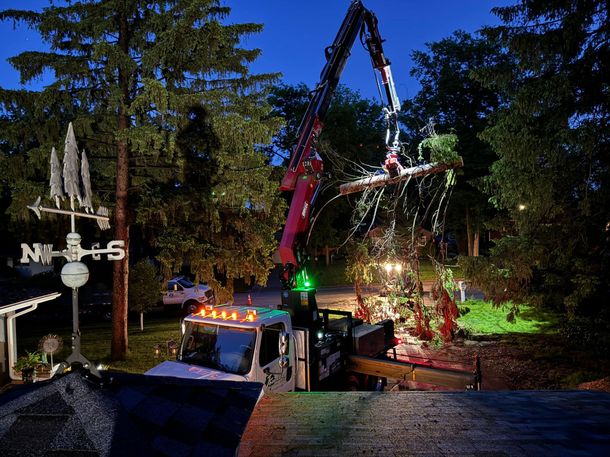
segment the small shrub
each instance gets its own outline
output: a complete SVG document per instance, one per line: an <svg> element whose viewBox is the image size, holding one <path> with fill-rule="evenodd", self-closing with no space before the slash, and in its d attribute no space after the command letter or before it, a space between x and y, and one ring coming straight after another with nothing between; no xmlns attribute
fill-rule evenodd
<svg viewBox="0 0 610 457"><path fill-rule="evenodd" d="M20 372L25 369L30 368L34 368L39 364L43 363L42 355L37 351L31 352L26 351L26 355L19 357L16 362L13 366L14 372Z"/></svg>
<svg viewBox="0 0 610 457"><path fill-rule="evenodd" d="M129 276L129 306L131 310L140 313L141 321L141 330L143 330L143 314L156 306L161 297L160 287L161 279L155 266L150 263L146 260L140 260L132 269Z"/></svg>

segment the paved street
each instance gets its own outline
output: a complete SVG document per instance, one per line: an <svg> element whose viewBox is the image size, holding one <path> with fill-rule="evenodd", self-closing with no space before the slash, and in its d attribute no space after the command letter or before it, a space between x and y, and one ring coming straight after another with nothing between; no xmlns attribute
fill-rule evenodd
<svg viewBox="0 0 610 457"><path fill-rule="evenodd" d="M317 289L316 298L319 308L335 307L337 309L344 308L347 303L353 303L352 310L355 305L355 296L353 287L341 286L335 287L321 288ZM249 293L238 293L234 294L234 303L240 305L246 305L248 302L248 295L250 294L253 305L265 307L277 305L281 303L281 290L278 286L258 289Z"/></svg>
<svg viewBox="0 0 610 457"><path fill-rule="evenodd" d="M316 297L319 308L331 308L338 309L355 310L355 294L353 286L336 286L334 287L321 287L317 289ZM234 294L234 303L240 305L246 305L248 302L248 295L250 295L253 305L266 307L276 305L281 303L281 291L280 286L272 283L270 287L258 288L251 292L237 293ZM475 298L479 299L484 297L480 291L470 289L466 291L466 298ZM428 295L433 281L424 281L425 300L428 305L429 299ZM378 293L379 286L373 286L368 289L368 293L374 294ZM458 291L456 294L456 300L460 300L460 295Z"/></svg>

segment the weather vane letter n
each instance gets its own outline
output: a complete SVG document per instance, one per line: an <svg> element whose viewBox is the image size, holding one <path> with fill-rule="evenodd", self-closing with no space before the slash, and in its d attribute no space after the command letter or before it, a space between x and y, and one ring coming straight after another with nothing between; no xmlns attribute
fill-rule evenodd
<svg viewBox="0 0 610 457"><path fill-rule="evenodd" d="M43 265L51 265L53 256L53 245L51 244L33 243L33 251L26 243L21 243L22 255L20 262L23 263L27 263L31 260L35 262L41 263Z"/></svg>

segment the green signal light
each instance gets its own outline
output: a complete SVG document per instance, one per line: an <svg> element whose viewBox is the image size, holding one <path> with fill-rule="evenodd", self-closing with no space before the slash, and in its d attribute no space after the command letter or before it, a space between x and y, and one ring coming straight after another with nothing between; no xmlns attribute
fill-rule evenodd
<svg viewBox="0 0 610 457"><path fill-rule="evenodd" d="M306 271L304 267L302 270L297 273L296 278L296 287L299 289L304 289L302 290L309 289L315 287L314 282L309 276Z"/></svg>

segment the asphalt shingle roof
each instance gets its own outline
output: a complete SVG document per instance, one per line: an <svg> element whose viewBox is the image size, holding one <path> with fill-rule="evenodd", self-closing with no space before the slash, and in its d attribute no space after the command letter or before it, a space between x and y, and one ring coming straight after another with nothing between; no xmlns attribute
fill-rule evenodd
<svg viewBox="0 0 610 457"><path fill-rule="evenodd" d="M0 395L0 456L7 457L15 455L38 456L192 456L196 455L231 456L236 454L242 434L252 411L260 396L262 384L252 383L191 380L105 372L102 384L75 372L41 383L17 386Z"/></svg>
<svg viewBox="0 0 610 457"><path fill-rule="evenodd" d="M333 456L338 457L361 456L473 456L477 457L524 456L546 457L551 456L610 456L610 394L598 392L567 391L436 392L332 392L265 395L258 404L248 424L239 449L239 457L272 456Z"/></svg>

